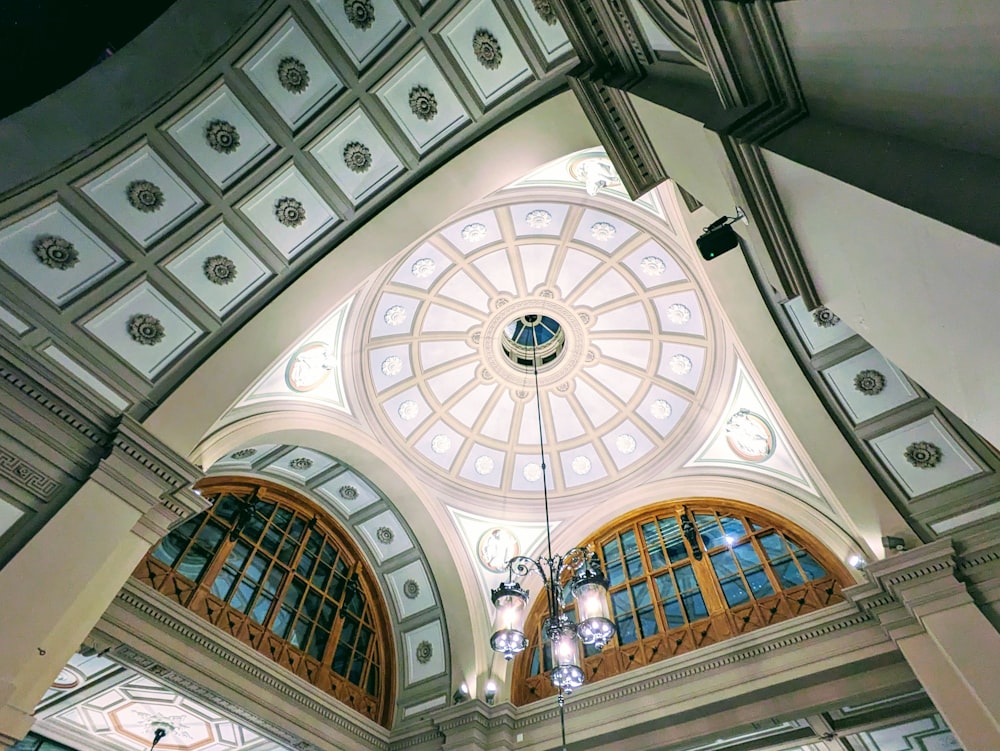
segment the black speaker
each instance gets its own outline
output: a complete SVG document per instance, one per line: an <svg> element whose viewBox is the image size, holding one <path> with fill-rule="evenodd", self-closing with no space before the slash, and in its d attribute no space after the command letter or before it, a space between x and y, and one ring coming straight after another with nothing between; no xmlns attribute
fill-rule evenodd
<svg viewBox="0 0 1000 751"><path fill-rule="evenodd" d="M703 234L696 241L700 252L705 260L711 260L739 246L739 238L730 224L724 224L727 218L723 218L707 228Z"/></svg>

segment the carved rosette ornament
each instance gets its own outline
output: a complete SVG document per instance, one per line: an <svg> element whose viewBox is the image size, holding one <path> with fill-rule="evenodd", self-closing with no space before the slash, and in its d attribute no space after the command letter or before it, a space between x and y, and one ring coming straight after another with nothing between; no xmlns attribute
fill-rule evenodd
<svg viewBox="0 0 1000 751"><path fill-rule="evenodd" d="M136 342L142 345L153 346L159 343L165 337L165 330L161 321L151 314L135 314L129 318L127 326L130 337Z"/></svg>
<svg viewBox="0 0 1000 751"><path fill-rule="evenodd" d="M394 540L394 533L392 529L386 526L381 526L376 531L376 537L379 543L383 545L390 545Z"/></svg>
<svg viewBox="0 0 1000 751"><path fill-rule="evenodd" d="M824 306L815 310L812 314L814 322L818 327L825 328L829 328L834 326L840 322L840 318L828 308Z"/></svg>
<svg viewBox="0 0 1000 751"><path fill-rule="evenodd" d="M304 63L296 58L290 56L284 58L278 63L277 74L280 83L283 88L293 94L301 94L308 88L310 81L310 77L307 69Z"/></svg>
<svg viewBox="0 0 1000 751"><path fill-rule="evenodd" d="M437 114L438 110L438 105L434 94L427 88L421 85L417 85L411 88L409 95L409 106L414 115L419 119L425 121L432 121Z"/></svg>
<svg viewBox="0 0 1000 751"><path fill-rule="evenodd" d="M924 441L920 441L909 444L904 452L904 456L909 463L915 467L922 469L929 469L938 465L942 459L942 452L940 448L932 443Z"/></svg>
<svg viewBox="0 0 1000 751"><path fill-rule="evenodd" d="M356 28L362 30L366 30L372 27L375 19L375 13L372 0L344 0L344 6L345 14L352 25Z"/></svg>
<svg viewBox="0 0 1000 751"><path fill-rule="evenodd" d="M153 183L147 180L136 180L129 183L126 189L127 200L132 207L143 213L152 213L158 211L165 203L164 195L161 189Z"/></svg>
<svg viewBox="0 0 1000 751"><path fill-rule="evenodd" d="M307 470L313 466L313 460L307 457L296 457L289 462L289 467L294 470L300 471Z"/></svg>
<svg viewBox="0 0 1000 751"><path fill-rule="evenodd" d="M429 641L424 640L417 645L415 655L418 662L422 664L428 663L431 659L433 655L433 647Z"/></svg>
<svg viewBox="0 0 1000 751"><path fill-rule="evenodd" d="M344 485L339 488L339 494L343 499L351 501L357 499L359 495L358 489L350 485Z"/></svg>
<svg viewBox="0 0 1000 751"><path fill-rule="evenodd" d="M370 149L363 143L356 141L352 141L346 145L343 151L343 159L346 166L353 171L357 173L364 173L372 166L372 157Z"/></svg>
<svg viewBox="0 0 1000 751"><path fill-rule="evenodd" d="M554 9L550 0L533 0L534 9L542 20L549 25L556 25L558 19Z"/></svg>
<svg viewBox="0 0 1000 751"><path fill-rule="evenodd" d="M257 449L253 448L244 448L239 450L238 450L230 455L230 458L236 460L241 460L249 458L253 456L257 453Z"/></svg>
<svg viewBox="0 0 1000 751"><path fill-rule="evenodd" d="M62 237L53 235L42 235L35 238L33 245L33 250L40 263L52 269L65 270L77 264L79 259L79 252L71 242Z"/></svg>
<svg viewBox="0 0 1000 751"><path fill-rule="evenodd" d="M295 228L301 225L306 219L306 212L302 203L294 198L285 196L279 199L275 203L274 210L275 216L278 222L283 225L290 228Z"/></svg>
<svg viewBox="0 0 1000 751"><path fill-rule="evenodd" d="M240 144L240 137L236 127L227 121L217 119L209 122L205 130L205 137L208 144L214 151L224 154L230 154L236 151Z"/></svg>
<svg viewBox="0 0 1000 751"><path fill-rule="evenodd" d="M417 598L420 593L420 588L418 583L412 579L407 579L403 585L403 593L406 598L412 600Z"/></svg>
<svg viewBox="0 0 1000 751"><path fill-rule="evenodd" d="M880 372L873 369L865 369L856 374L854 378L854 388L861 393L867 396L873 396L882 392L886 385L886 377Z"/></svg>
<svg viewBox="0 0 1000 751"><path fill-rule="evenodd" d="M488 70L495 70L500 67L502 60L502 54L498 40L493 34L484 28L480 28L474 33L472 43L474 53L478 61Z"/></svg>
<svg viewBox="0 0 1000 751"><path fill-rule="evenodd" d="M222 255L215 255L206 259L203 265L203 271L207 279L214 284L219 285L227 285L234 281L237 275L237 271L235 263L227 257Z"/></svg>

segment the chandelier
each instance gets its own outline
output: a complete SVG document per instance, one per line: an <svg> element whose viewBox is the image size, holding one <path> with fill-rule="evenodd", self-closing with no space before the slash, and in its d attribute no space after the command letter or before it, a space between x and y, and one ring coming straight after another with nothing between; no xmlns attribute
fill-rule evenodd
<svg viewBox="0 0 1000 751"><path fill-rule="evenodd" d="M545 317L538 315L527 315L520 318L519 343L530 344L530 361L534 377L541 461L546 532L547 555L534 558L519 555L505 562L508 577L491 592L496 612L491 647L509 661L528 646L523 624L529 594L517 580L536 572L541 578L549 611L542 630L547 641L551 662L550 679L557 691L562 716L564 696L583 685L582 652L583 644L601 649L615 636L616 628L609 616L607 593L609 584L595 550L577 547L564 554L554 556L552 548L542 415L538 371L540 346L553 336L544 326ZM572 595L575 612L567 612L566 586ZM563 722L563 744L565 748L565 727Z"/></svg>

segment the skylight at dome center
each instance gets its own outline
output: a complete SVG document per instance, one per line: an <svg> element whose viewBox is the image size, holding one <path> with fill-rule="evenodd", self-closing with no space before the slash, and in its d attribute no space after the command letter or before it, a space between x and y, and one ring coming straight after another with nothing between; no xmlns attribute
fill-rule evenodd
<svg viewBox="0 0 1000 751"><path fill-rule="evenodd" d="M552 364L563 351L565 344L565 335L559 322L545 314L526 313L513 321L505 327L503 333L504 339L502 346L504 353L515 367L532 369L533 363L540 372Z"/></svg>

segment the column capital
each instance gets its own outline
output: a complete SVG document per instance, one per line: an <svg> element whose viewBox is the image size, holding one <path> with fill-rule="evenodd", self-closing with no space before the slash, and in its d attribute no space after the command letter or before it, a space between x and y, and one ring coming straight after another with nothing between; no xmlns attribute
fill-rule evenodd
<svg viewBox="0 0 1000 751"><path fill-rule="evenodd" d="M92 479L110 492L141 512L142 516L133 531L152 545L166 534L173 525L207 508L208 504L191 486L204 475L199 469L157 439L135 420L123 415L110 442L110 448L92 475Z"/></svg>

